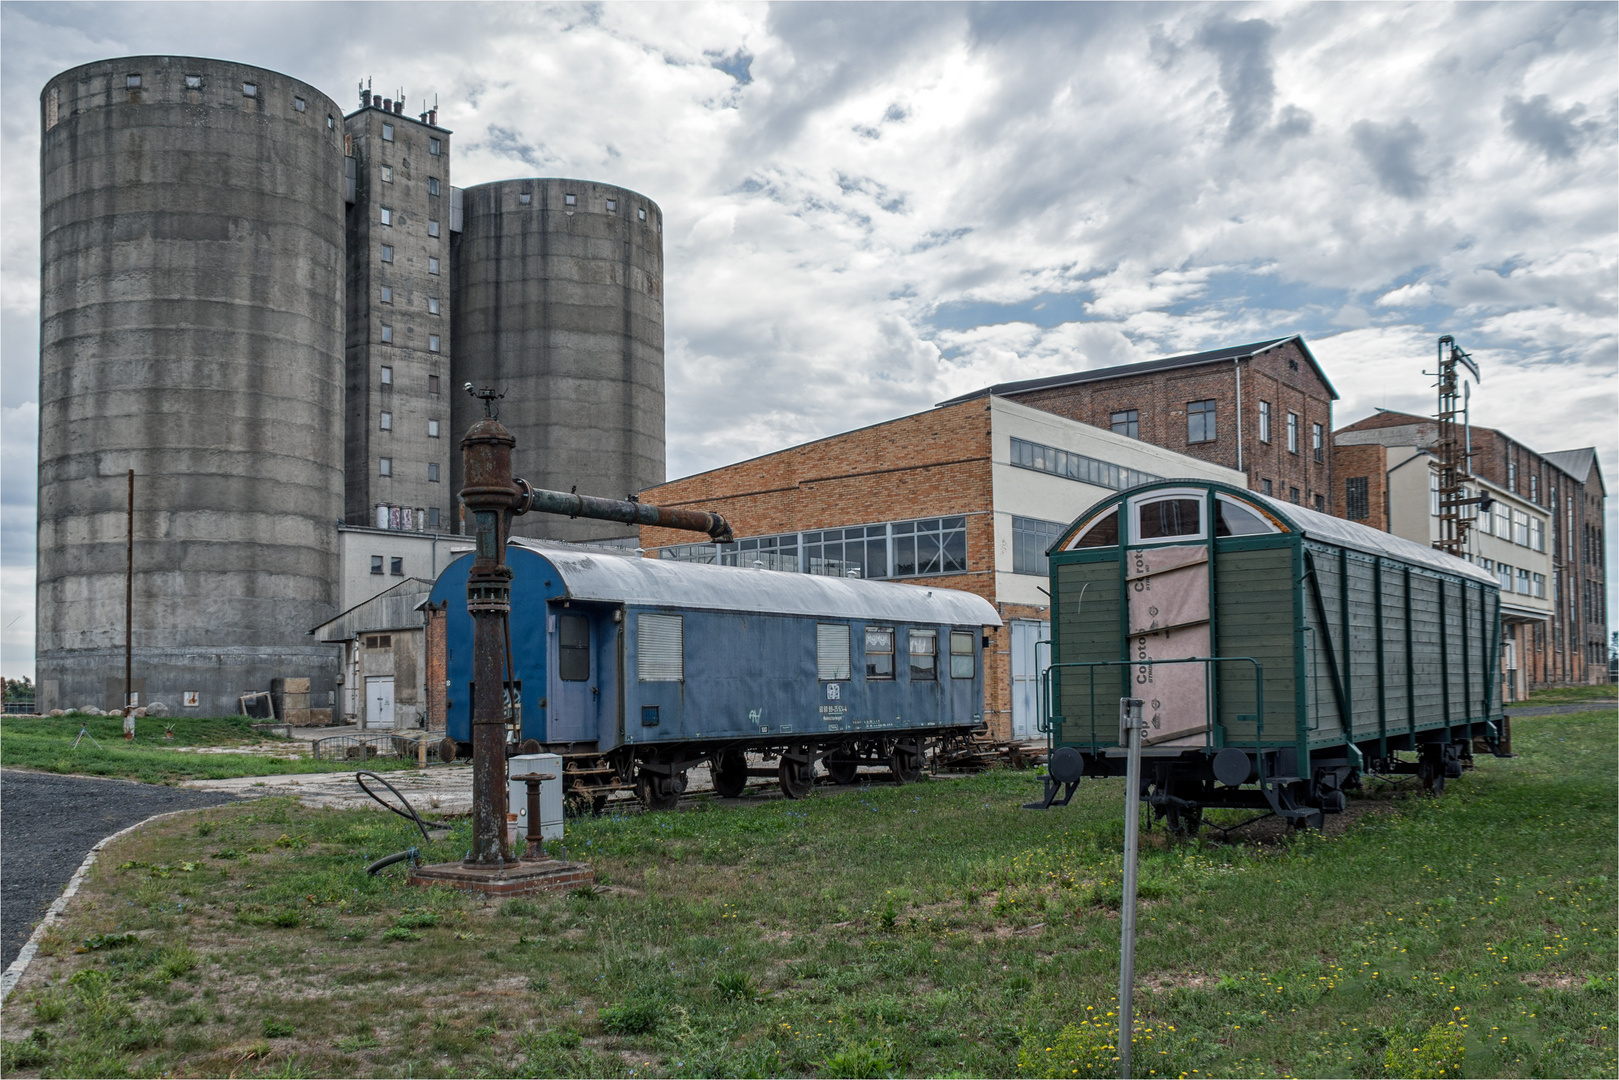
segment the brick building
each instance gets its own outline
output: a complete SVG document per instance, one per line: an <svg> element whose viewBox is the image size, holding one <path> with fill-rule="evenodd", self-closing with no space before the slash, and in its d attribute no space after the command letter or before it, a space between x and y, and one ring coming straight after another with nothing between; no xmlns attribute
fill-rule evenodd
<svg viewBox="0 0 1619 1080"><path fill-rule="evenodd" d="M1549 622L1519 643L1530 687L1604 681L1607 676L1607 573L1605 553L1605 486L1593 447L1541 454L1495 429L1471 427L1472 474L1492 488L1524 501L1527 517L1545 514L1551 574L1549 590L1552 612ZM1334 512L1347 517L1349 501L1369 503L1367 524L1389 529L1391 448L1406 447L1427 451L1437 444L1437 423L1432 418L1382 409L1333 433L1338 486L1333 495Z"/></svg>
<svg viewBox="0 0 1619 1080"><path fill-rule="evenodd" d="M690 543L691 533L643 527L640 542L651 556L842 576L850 574L971 591L993 603L1006 624L994 633L985 661L985 718L996 737L1036 738L1038 670L1050 654L1035 645L1050 634L1044 550L1077 515L1111 492L1156 478L1193 477L1243 485L1241 473L996 396L980 396L776 452L648 489L641 501L665 507L697 507L725 514L740 540L732 544Z"/></svg>
<svg viewBox="0 0 1619 1080"><path fill-rule="evenodd" d="M1246 474L1248 488L1322 510L1330 509L1333 486L1332 403L1339 397L1301 336L1294 336L1126 365L995 385L948 401L945 406L991 394L1131 437Z"/></svg>

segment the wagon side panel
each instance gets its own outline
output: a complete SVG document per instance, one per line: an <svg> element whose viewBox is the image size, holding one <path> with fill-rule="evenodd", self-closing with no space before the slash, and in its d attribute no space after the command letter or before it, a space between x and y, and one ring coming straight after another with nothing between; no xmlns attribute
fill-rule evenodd
<svg viewBox="0 0 1619 1080"><path fill-rule="evenodd" d="M1116 549L1104 557L1058 562L1052 571L1054 622L1059 651L1052 659L1058 664L1124 660L1119 554ZM1057 745L1096 746L1118 743L1118 701L1124 694L1124 668L1107 667L1091 669L1059 668L1053 675L1051 709L1062 721L1054 734Z"/></svg>
<svg viewBox="0 0 1619 1080"><path fill-rule="evenodd" d="M1349 552L1346 561L1348 648L1348 665L1347 684L1351 715L1351 739L1361 741L1379 737L1378 695L1379 679L1379 649L1378 645L1379 599L1375 557Z"/></svg>
<svg viewBox="0 0 1619 1080"><path fill-rule="evenodd" d="M1294 664L1297 635L1293 623L1292 545L1285 540L1268 547L1216 551L1216 610L1219 632L1217 655L1252 657L1263 667L1264 729L1266 742L1291 742L1295 728L1295 691ZM1251 671L1247 664L1227 663L1220 668L1219 718L1228 745L1252 744L1259 737L1254 721L1242 718L1258 715Z"/></svg>
<svg viewBox="0 0 1619 1080"><path fill-rule="evenodd" d="M1414 570L1410 576L1411 611L1412 700L1414 704L1414 729L1419 731L1442 725L1444 694L1444 667L1442 654L1439 580L1435 576Z"/></svg>
<svg viewBox="0 0 1619 1080"><path fill-rule="evenodd" d="M1344 608L1343 581L1338 550L1305 542L1307 572L1301 586L1306 590L1304 648L1307 685L1305 698L1307 713L1306 731L1311 744L1340 741L1344 731L1343 719L1339 704L1344 651L1343 618Z"/></svg>

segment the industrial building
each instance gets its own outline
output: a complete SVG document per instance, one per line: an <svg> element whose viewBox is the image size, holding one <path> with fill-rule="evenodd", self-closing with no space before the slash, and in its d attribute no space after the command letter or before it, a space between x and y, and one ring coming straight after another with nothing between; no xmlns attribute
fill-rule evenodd
<svg viewBox="0 0 1619 1080"><path fill-rule="evenodd" d="M463 382L505 389L502 417L520 439L533 481L618 497L664 480L662 211L643 195L599 183L548 178L506 180L463 191L451 185L452 137L434 109L406 116L403 100L360 90L360 107L347 114L321 90L282 74L231 61L144 55L83 64L52 78L41 93L41 330L37 622L38 708L122 706L127 586L136 704L161 701L178 714L235 713L241 694L267 690L275 678L309 678L312 719L340 719L366 707L353 678L383 678L360 633L360 661L327 642L340 615L396 622L397 595L377 612L353 612L375 596L443 568L457 524L457 434L468 422ZM532 536L634 542L632 529L536 516L523 527ZM392 677L421 686L419 708L397 691L397 716L425 710L424 646L394 656ZM427 632L427 614L413 610L402 629L413 643Z"/></svg>
<svg viewBox="0 0 1619 1080"><path fill-rule="evenodd" d="M1194 478L1244 486L1243 473L991 394L977 396L670 482L643 493L644 501L667 507L702 507L725 515L739 539L732 544L688 543L690 535L646 526L641 530L642 547L653 557L835 576L878 578L973 592L989 601L1006 624L993 630L984 653L984 717L994 737L1038 738L1038 676L1049 658L1050 607L1045 550L1079 513L1117 490L1164 478Z"/></svg>

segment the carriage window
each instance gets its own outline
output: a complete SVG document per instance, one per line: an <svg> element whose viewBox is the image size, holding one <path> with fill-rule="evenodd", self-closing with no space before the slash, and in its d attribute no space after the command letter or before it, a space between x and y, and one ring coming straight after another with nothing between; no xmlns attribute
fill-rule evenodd
<svg viewBox="0 0 1619 1080"><path fill-rule="evenodd" d="M1201 535L1201 501L1195 498L1171 498L1143 504L1137 507L1137 540L1145 540L1179 537L1195 537Z"/></svg>
<svg viewBox="0 0 1619 1080"><path fill-rule="evenodd" d="M1089 524L1073 546L1077 549L1117 546L1119 542L1118 513L1116 509Z"/></svg>
<svg viewBox="0 0 1619 1080"><path fill-rule="evenodd" d="M1223 497L1217 497L1216 504L1218 515L1216 526L1216 537L1222 537L1266 534L1278 531L1257 513L1233 501L1228 500Z"/></svg>
<svg viewBox="0 0 1619 1080"><path fill-rule="evenodd" d="M683 616L674 615L639 614L637 618L638 644L638 677L640 682L683 682Z"/></svg>
<svg viewBox="0 0 1619 1080"><path fill-rule="evenodd" d="M936 648L936 631L922 631L914 630L909 632L909 676L912 681L937 681Z"/></svg>
<svg viewBox="0 0 1619 1080"><path fill-rule="evenodd" d="M563 681L588 681L591 676L589 618L582 615L561 615L559 621L559 675Z"/></svg>
<svg viewBox="0 0 1619 1080"><path fill-rule="evenodd" d="M952 631L949 638L950 656L950 676L956 679L970 679L974 677L975 669L973 650L973 636L972 632Z"/></svg>
<svg viewBox="0 0 1619 1080"><path fill-rule="evenodd" d="M892 680L894 676L894 633L892 628L867 626L865 630L865 653L866 675L868 679Z"/></svg>
<svg viewBox="0 0 1619 1080"><path fill-rule="evenodd" d="M817 648L817 672L819 681L843 681L851 678L851 647L849 627L844 624L824 624L817 624L816 644Z"/></svg>

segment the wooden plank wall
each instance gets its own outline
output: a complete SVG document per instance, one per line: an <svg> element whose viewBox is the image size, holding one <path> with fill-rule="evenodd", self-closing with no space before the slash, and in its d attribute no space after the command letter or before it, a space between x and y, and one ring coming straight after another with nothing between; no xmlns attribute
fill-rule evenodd
<svg viewBox="0 0 1619 1080"><path fill-rule="evenodd" d="M1117 556L1105 560L1059 564L1053 576L1053 605L1059 654L1053 658L1056 664L1124 659L1124 646L1120 607L1120 567ZM1059 673L1057 711L1065 720L1057 739L1058 745L1118 744L1118 711L1126 669L1096 669L1093 716L1090 678L1084 671L1070 670Z"/></svg>
<svg viewBox="0 0 1619 1080"><path fill-rule="evenodd" d="M1285 545L1269 548L1216 552L1216 613L1219 655L1254 657L1264 668L1265 732L1266 742L1291 742L1295 731L1295 700L1292 547ZM1237 744L1256 737L1253 723L1237 721L1237 716L1256 714L1251 670L1247 664L1227 664L1219 674L1219 717L1226 730L1228 743Z"/></svg>

